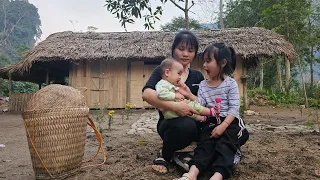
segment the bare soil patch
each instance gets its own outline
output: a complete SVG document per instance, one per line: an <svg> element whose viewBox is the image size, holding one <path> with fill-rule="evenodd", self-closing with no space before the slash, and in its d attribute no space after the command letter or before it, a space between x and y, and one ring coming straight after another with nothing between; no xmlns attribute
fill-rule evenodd
<svg viewBox="0 0 320 180"><path fill-rule="evenodd" d="M318 172L320 171L320 133L303 125L309 117L307 111L301 113L299 109L263 107L249 107L252 111L259 112L259 115L247 116L244 119L249 128L250 138L248 142L242 147L243 155L243 159L237 167L232 180L246 180L250 179L263 180L283 179L306 180L320 179ZM112 125L112 130L107 130L107 122L100 125L105 129L103 133L104 139L104 145L107 155L107 161L103 166L84 169L75 175L66 179L105 179L116 180L120 179L127 180L159 180L172 179L182 175L174 166L166 176L158 176L153 173L150 166L157 153L161 147L160 137L155 133L143 133L129 134L127 133L136 121L152 117L154 110L138 110L131 115L129 120L121 121L120 112L116 111L115 115L117 116ZM34 177L28 145L22 118L19 114L2 113L0 116L0 144L4 144L6 147L0 147L0 179L21 179L25 180L34 179ZM98 146L94 135L88 127L85 154L85 158L92 156L96 151ZM200 176L199 179L207 180L211 173L209 172ZM101 155L96 161L96 163L102 162Z"/></svg>

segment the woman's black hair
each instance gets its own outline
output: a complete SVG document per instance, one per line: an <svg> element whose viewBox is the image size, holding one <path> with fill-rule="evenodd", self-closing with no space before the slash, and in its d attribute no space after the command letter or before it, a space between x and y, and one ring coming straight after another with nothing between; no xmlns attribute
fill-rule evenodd
<svg viewBox="0 0 320 180"><path fill-rule="evenodd" d="M208 59L212 60L210 56L212 52L214 56L214 58L217 62L217 64L220 68L220 70L219 74L221 79L224 80L224 74L229 75L230 75L235 71L236 65L236 54L233 48L228 46L224 43L215 43L215 44L207 46L202 55L203 60L206 55ZM221 65L224 59L226 60L227 64L222 68L221 69Z"/></svg>
<svg viewBox="0 0 320 180"><path fill-rule="evenodd" d="M178 45L182 43L186 43L186 45L191 47L194 48L195 52L195 55L197 55L199 45L198 41L196 37L191 31L183 30L176 34L174 41L172 45L172 57L174 57L174 51L177 47Z"/></svg>

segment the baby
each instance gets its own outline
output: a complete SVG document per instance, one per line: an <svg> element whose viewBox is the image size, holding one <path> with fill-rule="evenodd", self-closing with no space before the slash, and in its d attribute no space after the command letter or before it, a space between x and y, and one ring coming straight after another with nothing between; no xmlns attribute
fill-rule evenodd
<svg viewBox="0 0 320 180"><path fill-rule="evenodd" d="M179 62L172 58L168 58L164 60L163 60L161 64L160 63L161 73L162 78L156 85L156 90L157 96L159 99L171 101L181 101L186 100L184 96L180 93L178 92L181 79L181 76L183 72L183 67ZM188 105L195 110L202 116L198 116L194 113L191 117L197 120L201 121L205 121L206 117L204 116L214 116L214 109L212 108L207 108L202 106L196 101L188 101ZM169 110L161 109L163 113L165 119L170 119L174 118L179 117L175 112Z"/></svg>

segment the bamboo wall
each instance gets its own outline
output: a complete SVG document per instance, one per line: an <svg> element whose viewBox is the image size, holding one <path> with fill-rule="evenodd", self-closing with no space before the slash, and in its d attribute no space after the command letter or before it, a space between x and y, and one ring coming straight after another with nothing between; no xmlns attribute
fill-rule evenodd
<svg viewBox="0 0 320 180"><path fill-rule="evenodd" d="M20 112L24 111L24 110L26 106L33 94L19 93L12 93L9 98L9 111L14 112Z"/></svg>
<svg viewBox="0 0 320 180"><path fill-rule="evenodd" d="M108 105L109 108L124 108L127 101L139 108L152 107L142 100L141 91L143 87L146 83L154 69L159 64L148 64L143 61L137 61L117 60L106 61L100 60L102 61L94 61L90 62L86 61L82 61L78 64L73 64L69 74L69 85L81 91L84 96L85 96L87 104L90 108L101 107ZM241 81L241 76L244 72L243 65L243 60L241 57L237 57L237 64L234 77L238 84L240 92L240 96L243 97L243 84ZM203 67L203 60L197 59L190 64L191 68L199 70L204 74Z"/></svg>
<svg viewBox="0 0 320 180"><path fill-rule="evenodd" d="M136 62L131 62L130 82L130 88L128 88L130 92L129 95L130 102L134 104L134 105L138 107L142 107L144 106L142 98L142 89L145 84L144 81L143 74L143 70L144 62L142 61L138 61Z"/></svg>
<svg viewBox="0 0 320 180"><path fill-rule="evenodd" d="M81 91L84 96L85 96L87 105L91 108L103 107L107 106L111 108L124 108L126 103L127 85L127 60L122 60L106 61L100 60L102 61L94 61L90 62L86 61L82 61L78 64L73 64L69 73L69 85Z"/></svg>
<svg viewBox="0 0 320 180"><path fill-rule="evenodd" d="M144 61L132 61L131 63L130 61L131 67L129 71L130 71L130 86L128 89L130 95L129 96L130 102L135 105L135 106L140 108L145 107L145 108L152 107L151 105L150 105L142 99L142 89L145 85L152 73L158 64L147 64L146 65Z"/></svg>

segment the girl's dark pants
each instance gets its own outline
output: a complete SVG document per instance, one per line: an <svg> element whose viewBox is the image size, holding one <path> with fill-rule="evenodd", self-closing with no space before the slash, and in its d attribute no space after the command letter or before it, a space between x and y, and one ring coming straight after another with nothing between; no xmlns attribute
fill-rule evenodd
<svg viewBox="0 0 320 180"><path fill-rule="evenodd" d="M190 166L194 165L198 168L201 173L212 167L214 172L218 172L221 173L224 179L228 179L232 174L234 165L235 165L235 161L240 160L235 156L240 148L240 140L237 135L240 129L238 123L239 121L236 117L222 135L217 138L210 138L212 130L218 125L213 125L217 122L215 118L209 118L206 123L202 123L201 126L200 140L198 143L197 147L194 152L195 152L194 156L189 163ZM248 137L247 130L244 134ZM225 119L221 118L221 122Z"/></svg>
<svg viewBox="0 0 320 180"><path fill-rule="evenodd" d="M170 162L175 152L176 151L184 148L190 145L193 141L197 141L198 140L198 136L199 128L200 123L189 117L177 117L179 118L168 119L170 120L160 119L157 125L157 130L163 141L162 153L162 157L167 161Z"/></svg>

